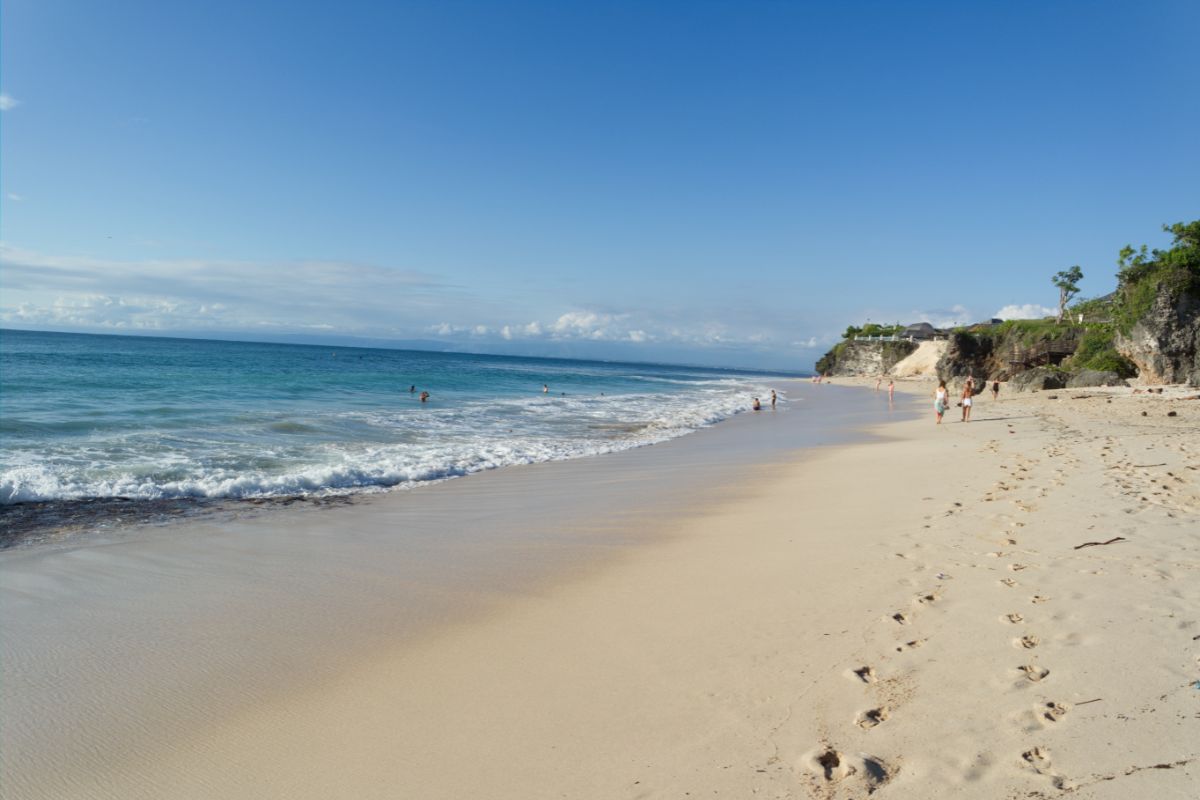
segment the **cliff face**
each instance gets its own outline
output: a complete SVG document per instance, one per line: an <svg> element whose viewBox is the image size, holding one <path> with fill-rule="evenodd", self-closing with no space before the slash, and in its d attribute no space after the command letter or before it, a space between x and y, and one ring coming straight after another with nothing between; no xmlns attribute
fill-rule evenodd
<svg viewBox="0 0 1200 800"><path fill-rule="evenodd" d="M1117 333L1115 340L1117 350L1136 365L1142 381L1150 383L1187 383L1200 386L1200 297L1191 292L1176 293L1164 286L1159 289L1149 310L1134 325L1128 334Z"/></svg>
<svg viewBox="0 0 1200 800"><path fill-rule="evenodd" d="M1004 349L1002 343L990 337L980 337L965 333L955 333L951 337L945 350L937 364L936 370L938 378L947 381L972 375L978 380L985 380L999 375L1008 366L996 364L997 353L1002 353Z"/></svg>
<svg viewBox="0 0 1200 800"><path fill-rule="evenodd" d="M917 349L916 342L900 341L864 341L848 340L838 344L817 362L817 371L835 376L879 376L887 374L892 367Z"/></svg>

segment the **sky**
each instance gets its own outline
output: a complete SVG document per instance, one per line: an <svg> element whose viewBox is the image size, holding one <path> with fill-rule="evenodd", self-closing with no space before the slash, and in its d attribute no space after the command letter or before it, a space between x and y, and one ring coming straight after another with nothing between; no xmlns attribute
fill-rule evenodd
<svg viewBox="0 0 1200 800"><path fill-rule="evenodd" d="M1199 3L1162 1L830 2L555 2L260 2L125 0L5 0L0 9L0 325L7 328L419 346L467 351L807 370L850 323L926 321L941 325L1051 313L1058 297L1050 276L1077 263L1083 268L1082 297L1112 291L1118 250L1125 244L1167 245L1161 224L1200 218Z"/></svg>

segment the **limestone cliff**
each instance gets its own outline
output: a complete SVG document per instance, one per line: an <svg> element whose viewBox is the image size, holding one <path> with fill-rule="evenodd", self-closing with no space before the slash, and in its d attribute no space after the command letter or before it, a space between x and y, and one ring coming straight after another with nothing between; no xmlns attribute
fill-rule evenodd
<svg viewBox="0 0 1200 800"><path fill-rule="evenodd" d="M917 349L917 343L909 341L847 340L836 345L817 362L816 368L819 373L837 376L881 376L887 374L893 366L907 357Z"/></svg>
<svg viewBox="0 0 1200 800"><path fill-rule="evenodd" d="M1192 292L1179 292L1166 285L1160 285L1151 305L1127 333L1118 332L1115 339L1118 351L1136 365L1141 380L1146 383L1188 383L1200 386L1200 296Z"/></svg>

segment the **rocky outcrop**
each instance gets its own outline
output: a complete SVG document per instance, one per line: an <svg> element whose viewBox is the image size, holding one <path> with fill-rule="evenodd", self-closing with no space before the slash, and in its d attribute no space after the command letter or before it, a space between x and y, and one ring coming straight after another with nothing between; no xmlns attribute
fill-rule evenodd
<svg viewBox="0 0 1200 800"><path fill-rule="evenodd" d="M838 344L817 362L817 371L835 376L879 376L887 374L892 367L917 349L917 343L908 341L885 341L847 340Z"/></svg>
<svg viewBox="0 0 1200 800"><path fill-rule="evenodd" d="M1010 383L1011 387L1017 391L1034 391L1066 388L1070 374L1051 367L1038 367L1019 373L1012 377Z"/></svg>
<svg viewBox="0 0 1200 800"><path fill-rule="evenodd" d="M1071 375L1066 384L1066 388L1080 388L1114 386L1129 386L1128 382L1120 377L1117 372L1101 371L1085 369Z"/></svg>
<svg viewBox="0 0 1200 800"><path fill-rule="evenodd" d="M978 379L985 379L996 373L993 363L997 343L992 337L979 337L966 333L954 333L951 337L936 367L937 376L941 379L948 381L973 375Z"/></svg>
<svg viewBox="0 0 1200 800"><path fill-rule="evenodd" d="M1145 383L1187 383L1200 386L1200 297L1191 292L1175 292L1163 285L1158 291L1150 308L1133 326L1127 334L1117 333L1115 341L1117 350L1136 365L1141 381Z"/></svg>

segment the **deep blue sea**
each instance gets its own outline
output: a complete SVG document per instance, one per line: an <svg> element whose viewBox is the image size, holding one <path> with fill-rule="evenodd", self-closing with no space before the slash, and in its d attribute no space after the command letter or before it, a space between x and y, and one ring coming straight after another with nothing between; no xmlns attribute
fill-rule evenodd
<svg viewBox="0 0 1200 800"><path fill-rule="evenodd" d="M753 396L770 396L770 376L702 368L355 348L140 337L1 331L0 342L0 506L73 503L118 498L128 501L157 501L176 498L257 498L337 495L412 486L503 466L590 456L665 441L747 410ZM421 391L431 393L427 404L418 400Z"/></svg>

